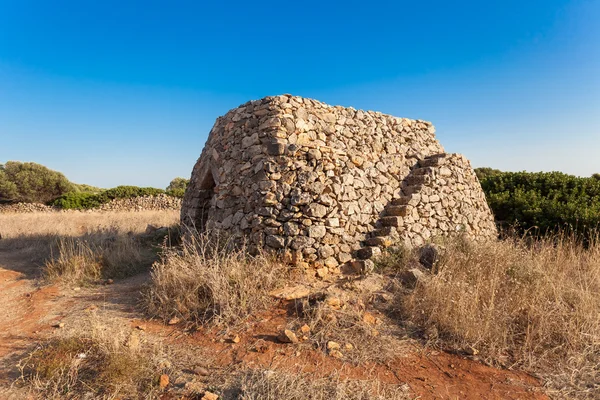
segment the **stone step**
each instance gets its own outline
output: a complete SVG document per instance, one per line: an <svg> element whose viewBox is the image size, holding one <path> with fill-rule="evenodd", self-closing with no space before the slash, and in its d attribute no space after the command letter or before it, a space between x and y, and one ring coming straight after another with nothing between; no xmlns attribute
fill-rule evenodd
<svg viewBox="0 0 600 400"><path fill-rule="evenodd" d="M398 216L403 217L407 215L408 211L408 206L406 205L396 206L390 205L392 206L387 206L384 211L386 216Z"/></svg>
<svg viewBox="0 0 600 400"><path fill-rule="evenodd" d="M411 197L416 193L417 193L422 189L423 185L405 185L404 187L403 185L402 191L406 196Z"/></svg>
<svg viewBox="0 0 600 400"><path fill-rule="evenodd" d="M403 226L403 218L398 216L386 216L381 218L380 219L380 220L383 226L387 226L398 227Z"/></svg>
<svg viewBox="0 0 600 400"><path fill-rule="evenodd" d="M435 168L431 167L427 166L429 167L414 168L416 169L411 170L410 174L415 176L428 175L432 175L434 172Z"/></svg>
<svg viewBox="0 0 600 400"><path fill-rule="evenodd" d="M432 156L431 156L419 161L419 166L422 167L433 167L441 165L445 163L446 161L446 154L440 154Z"/></svg>
<svg viewBox="0 0 600 400"><path fill-rule="evenodd" d="M407 184L412 186L417 185L421 185L426 184L430 182L430 176L426 175L410 175L403 181Z"/></svg>
<svg viewBox="0 0 600 400"><path fill-rule="evenodd" d="M385 226L383 227L375 230L371 232L372 237L383 237L392 235L395 231L395 227L391 226Z"/></svg>
<svg viewBox="0 0 600 400"><path fill-rule="evenodd" d="M356 252L356 257L359 259L363 260L370 259L377 256L381 254L382 252L380 248L376 246L367 246L369 247L364 247L360 249Z"/></svg>
<svg viewBox="0 0 600 400"><path fill-rule="evenodd" d="M412 196L402 196L398 198L393 200L392 200L390 204L393 206L397 206L408 205L410 201L411 197Z"/></svg>
<svg viewBox="0 0 600 400"><path fill-rule="evenodd" d="M393 240L388 236L377 236L369 238L365 242L365 244L369 246L376 246L385 248L389 247L393 244Z"/></svg>

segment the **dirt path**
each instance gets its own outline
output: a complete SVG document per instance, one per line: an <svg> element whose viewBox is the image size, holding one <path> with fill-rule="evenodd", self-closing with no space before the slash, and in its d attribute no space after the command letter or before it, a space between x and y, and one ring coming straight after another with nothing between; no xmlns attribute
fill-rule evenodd
<svg viewBox="0 0 600 400"><path fill-rule="evenodd" d="M236 367L253 366L272 367L276 365L291 372L315 373L324 376L335 371L348 378L359 379L375 378L386 383L407 384L418 399L546 399L535 379L523 373L495 369L462 357L441 352L429 351L407 344L407 350L384 365L372 363L356 366L334 359L317 350L297 352L294 347L267 340L265 352L251 351L262 338L275 337L281 325L285 323L285 308L273 310L268 318L263 318L249 330L241 333L241 341L235 344L221 343L212 332L202 331L189 335L176 328L145 320L136 307L141 286L147 279L147 275L141 275L108 285L76 290L61 288L55 285L41 286L37 283L38 269L23 251L0 251L0 399L26 399L27 393L10 385L18 376L17 363L24 353L41 341L55 335L58 329L52 326L58 323L75 324L91 305L107 316L133 328L142 323L146 328L145 334L161 339L177 352L185 353L192 348L194 353L211 355L208 367L215 371Z"/></svg>

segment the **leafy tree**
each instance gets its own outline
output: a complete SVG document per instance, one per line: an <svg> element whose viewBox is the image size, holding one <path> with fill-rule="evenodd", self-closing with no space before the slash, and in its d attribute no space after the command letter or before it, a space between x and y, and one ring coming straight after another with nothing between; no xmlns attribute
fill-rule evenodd
<svg viewBox="0 0 600 400"><path fill-rule="evenodd" d="M186 188L189 183L189 179L181 178L182 177L177 177L172 180L166 189L166 191L171 191L179 189L181 189L185 191Z"/></svg>
<svg viewBox="0 0 600 400"><path fill-rule="evenodd" d="M9 201L15 199L17 196L17 187L15 183L10 181L3 168L3 165L0 165L0 201Z"/></svg>
<svg viewBox="0 0 600 400"><path fill-rule="evenodd" d="M600 180L600 173L595 173L592 175L592 179L593 178L597 180Z"/></svg>
<svg viewBox="0 0 600 400"><path fill-rule="evenodd" d="M42 165L30 162L23 163L21 162L10 161L5 164L0 166L0 199L7 201L34 202L46 203L68 192L73 190L73 184L61 173L49 169Z"/></svg>

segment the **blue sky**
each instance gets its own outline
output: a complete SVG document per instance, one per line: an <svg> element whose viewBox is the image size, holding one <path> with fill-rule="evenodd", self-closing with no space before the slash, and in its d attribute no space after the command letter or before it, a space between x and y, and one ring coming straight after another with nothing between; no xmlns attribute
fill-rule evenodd
<svg viewBox="0 0 600 400"><path fill-rule="evenodd" d="M174 176L188 177L216 118L247 100L285 93L315 98L325 102L433 121L445 150L466 154L475 166L488 166L505 170L560 171L585 176L600 171L600 1L520 0L486 1L328 1L277 2L127 1L64 1L0 0L0 162L9 160L34 161L65 173L72 181L106 187L124 184L165 187Z"/></svg>

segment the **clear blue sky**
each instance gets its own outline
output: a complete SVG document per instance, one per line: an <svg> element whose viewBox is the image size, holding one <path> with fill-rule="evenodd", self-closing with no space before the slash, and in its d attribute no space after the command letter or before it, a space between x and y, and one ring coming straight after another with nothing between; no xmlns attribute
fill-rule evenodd
<svg viewBox="0 0 600 400"><path fill-rule="evenodd" d="M439 138L448 151L466 154L476 166L488 166L505 170L556 170L586 176L600 170L600 1L521 0L483 1L263 1L66 1L0 0L0 162L9 160L34 161L64 172L72 181L106 187L125 184L165 187L173 176L188 177L216 118L247 100L285 93L315 98L330 103L385 112L398 116L430 120L436 125Z"/></svg>

